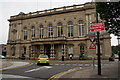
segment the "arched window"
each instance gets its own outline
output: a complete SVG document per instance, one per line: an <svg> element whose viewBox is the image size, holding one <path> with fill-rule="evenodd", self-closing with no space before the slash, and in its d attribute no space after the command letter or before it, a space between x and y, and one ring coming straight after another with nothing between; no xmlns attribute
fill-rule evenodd
<svg viewBox="0 0 120 80"><path fill-rule="evenodd" d="M63 34L63 30L62 23L58 23L57 28L58 30L57 34L58 32L58 37L62 36Z"/></svg>
<svg viewBox="0 0 120 80"><path fill-rule="evenodd" d="M31 35L33 39L35 36L35 27L33 26L31 30L31 34L33 35Z"/></svg>
<svg viewBox="0 0 120 80"><path fill-rule="evenodd" d="M79 21L78 24L79 36L83 36L84 34L84 26L83 21Z"/></svg>
<svg viewBox="0 0 120 80"><path fill-rule="evenodd" d="M73 24L70 20L70 22L68 22L68 37L74 36L73 35Z"/></svg>
<svg viewBox="0 0 120 80"><path fill-rule="evenodd" d="M27 31L28 30L24 29L24 40L27 40Z"/></svg>
<svg viewBox="0 0 120 80"><path fill-rule="evenodd" d="M43 38L44 34L44 30L43 25L40 25L40 38Z"/></svg>
<svg viewBox="0 0 120 80"><path fill-rule="evenodd" d="M48 37L53 37L53 25L51 24L49 24L48 29Z"/></svg>

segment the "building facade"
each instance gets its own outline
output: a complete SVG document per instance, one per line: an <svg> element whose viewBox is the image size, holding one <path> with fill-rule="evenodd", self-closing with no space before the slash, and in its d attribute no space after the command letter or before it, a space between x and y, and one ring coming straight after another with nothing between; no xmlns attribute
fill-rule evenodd
<svg viewBox="0 0 120 80"><path fill-rule="evenodd" d="M26 14L22 12L21 12L17 15L13 16L12 15L8 21L10 22L9 27L9 33L7 45L7 50L8 52L7 57L11 57L18 58L23 57L31 59L35 59L37 58L39 54L46 54L52 59L61 59L61 56L64 55L65 59L69 59L69 56L72 55L73 59L77 59L86 58L84 59L91 58L93 55L96 56L96 49L89 49L89 47L91 44L90 40L88 35L90 31L90 24L95 22L95 8L93 4L91 3L86 3L81 5L65 6L63 7L46 10L34 12L31 12ZM105 32L101 32L102 34L100 39L101 53L102 57L110 57L111 53L111 48L110 35Z"/></svg>

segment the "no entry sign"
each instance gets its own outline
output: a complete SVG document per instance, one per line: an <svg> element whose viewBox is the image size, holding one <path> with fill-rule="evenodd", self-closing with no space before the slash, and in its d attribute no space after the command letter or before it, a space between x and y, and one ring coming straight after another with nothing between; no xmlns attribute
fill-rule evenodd
<svg viewBox="0 0 120 80"><path fill-rule="evenodd" d="M95 32L104 30L104 23L97 23L99 24L94 24L90 25L90 30L91 32Z"/></svg>

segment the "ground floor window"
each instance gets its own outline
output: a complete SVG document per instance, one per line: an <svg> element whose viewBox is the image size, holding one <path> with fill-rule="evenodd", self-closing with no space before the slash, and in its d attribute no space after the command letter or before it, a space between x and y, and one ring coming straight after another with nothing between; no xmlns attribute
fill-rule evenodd
<svg viewBox="0 0 120 80"><path fill-rule="evenodd" d="M80 47L80 59L83 59L84 58L85 48L84 44L81 44Z"/></svg>

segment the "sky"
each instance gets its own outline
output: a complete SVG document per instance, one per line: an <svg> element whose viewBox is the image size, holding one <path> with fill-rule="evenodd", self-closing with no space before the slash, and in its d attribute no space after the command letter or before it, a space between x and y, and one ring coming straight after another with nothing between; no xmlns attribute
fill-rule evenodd
<svg viewBox="0 0 120 80"><path fill-rule="evenodd" d="M68 6L76 4L83 4L87 2L91 2L93 0L0 0L0 44L6 44L8 39L9 23L7 20L10 19L10 16L18 15L21 11L22 12L26 13L39 11L47 9L55 8L59 7ZM113 35L111 35L111 45L117 45L118 43L117 39L116 39L117 37Z"/></svg>

